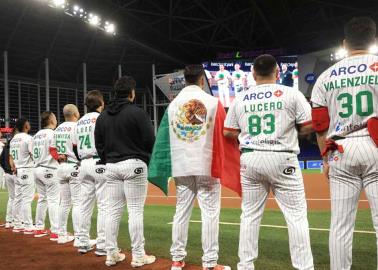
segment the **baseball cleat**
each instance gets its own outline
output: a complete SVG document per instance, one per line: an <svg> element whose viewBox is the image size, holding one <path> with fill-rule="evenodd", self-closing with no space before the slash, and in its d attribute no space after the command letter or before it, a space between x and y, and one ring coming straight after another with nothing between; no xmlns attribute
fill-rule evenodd
<svg viewBox="0 0 378 270"><path fill-rule="evenodd" d="M80 246L80 242L79 238L75 237L74 236L74 241L73 246L77 248L81 247Z"/></svg>
<svg viewBox="0 0 378 270"><path fill-rule="evenodd" d="M185 262L183 261L173 261L172 263L171 270L182 270L185 266Z"/></svg>
<svg viewBox="0 0 378 270"><path fill-rule="evenodd" d="M217 265L213 267L204 267L203 270L231 270L231 267L229 266Z"/></svg>
<svg viewBox="0 0 378 270"><path fill-rule="evenodd" d="M136 267L140 267L144 265L148 265L154 263L156 261L156 257L152 255L145 255L142 257L138 258L134 258L132 259L131 266L135 268Z"/></svg>
<svg viewBox="0 0 378 270"><path fill-rule="evenodd" d="M40 238L48 235L49 234L47 230L36 230L34 234L35 239L36 238Z"/></svg>
<svg viewBox="0 0 378 270"><path fill-rule="evenodd" d="M82 246L78 248L78 252L81 254L85 254L94 249L94 246L88 245L90 246Z"/></svg>
<svg viewBox="0 0 378 270"><path fill-rule="evenodd" d="M31 235L35 234L35 230L33 229L26 229L22 232L26 235Z"/></svg>
<svg viewBox="0 0 378 270"><path fill-rule="evenodd" d="M113 266L117 264L119 262L121 262L125 260L126 256L125 254L117 252L115 252L112 254L107 256L106 260L105 265L109 266Z"/></svg>
<svg viewBox="0 0 378 270"><path fill-rule="evenodd" d="M13 227L11 222L7 222L4 227L6 228L4 229L9 229Z"/></svg>
<svg viewBox="0 0 378 270"><path fill-rule="evenodd" d="M13 228L12 232L17 233L23 233L24 231L24 229L22 228Z"/></svg>
<svg viewBox="0 0 378 270"><path fill-rule="evenodd" d="M102 249L96 249L95 254L95 255L99 257L102 256L106 256L107 254L106 250Z"/></svg>
<svg viewBox="0 0 378 270"><path fill-rule="evenodd" d="M54 233L51 233L50 236L50 240L53 241L58 241L58 235Z"/></svg>
<svg viewBox="0 0 378 270"><path fill-rule="evenodd" d="M67 235L63 235L65 236L59 236L57 242L59 244L65 244L71 242L75 240L75 237L73 236Z"/></svg>

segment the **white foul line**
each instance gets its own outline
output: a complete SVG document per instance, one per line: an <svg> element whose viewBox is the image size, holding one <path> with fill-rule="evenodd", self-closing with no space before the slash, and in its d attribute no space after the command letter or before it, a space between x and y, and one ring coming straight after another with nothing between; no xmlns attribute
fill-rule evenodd
<svg viewBox="0 0 378 270"><path fill-rule="evenodd" d="M176 196L172 196L154 195L149 195L146 197L151 198L176 198ZM328 198L308 198L305 200L310 201L329 201L332 199ZM226 199L241 200L241 198L236 196L232 197L224 196L226 197L221 197L221 199ZM268 200L274 200L276 199L272 197L268 197ZM364 199L366 200L359 200L359 202L368 202L368 200Z"/></svg>
<svg viewBox="0 0 378 270"><path fill-rule="evenodd" d="M289 228L287 226L275 225L261 224L260 227L273 228L285 229ZM375 232L373 231L355 230L354 229L354 233L367 234L375 234ZM224 222L219 222L219 224L223 225L240 226L240 223ZM327 232L331 231L329 229L321 228L309 228L310 231L323 231ZM190 220L190 223L202 223L201 221L195 220ZM167 223L172 226L173 222L172 222Z"/></svg>

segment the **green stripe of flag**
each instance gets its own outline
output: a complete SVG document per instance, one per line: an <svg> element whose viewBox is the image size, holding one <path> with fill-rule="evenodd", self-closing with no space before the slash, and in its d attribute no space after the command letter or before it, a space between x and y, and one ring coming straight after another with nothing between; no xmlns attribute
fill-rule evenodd
<svg viewBox="0 0 378 270"><path fill-rule="evenodd" d="M172 167L171 156L170 141L169 124L168 109L167 109L160 124L155 143L150 163L148 172L149 176L149 181L153 184L160 188L167 196L168 193L168 180L172 175Z"/></svg>

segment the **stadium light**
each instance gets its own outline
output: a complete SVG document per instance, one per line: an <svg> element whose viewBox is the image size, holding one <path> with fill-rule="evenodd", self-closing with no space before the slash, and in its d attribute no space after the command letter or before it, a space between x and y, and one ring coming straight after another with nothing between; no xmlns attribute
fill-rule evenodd
<svg viewBox="0 0 378 270"><path fill-rule="evenodd" d="M101 30L107 33L112 35L116 35L116 28L115 24L108 21L103 21L99 15L92 13L87 12L86 10L76 3L71 3L76 0L36 0L42 2L46 4L50 7L60 9L66 14L70 16L76 17L96 28Z"/></svg>
<svg viewBox="0 0 378 270"><path fill-rule="evenodd" d="M114 36L115 32L115 25L113 23L105 22L105 27L104 27L106 32L110 34L113 34Z"/></svg>
<svg viewBox="0 0 378 270"><path fill-rule="evenodd" d="M377 54L378 52L378 46L375 44L373 45L369 48L369 53L373 54Z"/></svg>
<svg viewBox="0 0 378 270"><path fill-rule="evenodd" d="M100 24L101 20L98 16L90 13L89 15L89 19L88 20L89 24L90 24L94 26L98 26Z"/></svg>
<svg viewBox="0 0 378 270"><path fill-rule="evenodd" d="M66 4L66 0L53 0L51 1L50 2L51 6L57 8L64 8Z"/></svg>

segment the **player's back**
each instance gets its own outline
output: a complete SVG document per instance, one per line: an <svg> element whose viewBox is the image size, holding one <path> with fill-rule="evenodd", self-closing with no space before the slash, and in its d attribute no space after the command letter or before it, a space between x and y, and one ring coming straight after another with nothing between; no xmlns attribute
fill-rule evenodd
<svg viewBox="0 0 378 270"><path fill-rule="evenodd" d="M76 122L64 122L61 124L55 129L54 134L54 144L59 155L66 155L69 162L77 162L77 159L75 154L73 150L73 146L76 145L75 137L76 129Z"/></svg>
<svg viewBox="0 0 378 270"><path fill-rule="evenodd" d="M31 155L31 149L32 137L26 133L22 132L23 133L19 133L14 136L10 143L10 153L17 169L24 168L29 168L33 167L33 161Z"/></svg>
<svg viewBox="0 0 378 270"><path fill-rule="evenodd" d="M51 156L50 151L50 147L55 146L53 145L54 137L54 131L51 129L43 129L39 131L38 131L36 135L33 137L32 152L33 157L35 164L36 167L41 166L51 167L56 168L58 164L56 160Z"/></svg>
<svg viewBox="0 0 378 270"><path fill-rule="evenodd" d="M330 118L330 124L327 136L328 138L347 137L356 137L368 135L367 126L367 120L378 115L378 56L372 55L358 55L350 57L344 59L332 66L320 75L314 87L311 100L315 106L328 107L328 111Z"/></svg>
<svg viewBox="0 0 378 270"><path fill-rule="evenodd" d="M241 130L239 138L241 148L266 151L291 152L298 154L299 150L296 125L308 124L311 119L311 110L310 106L301 92L295 91L293 88L275 84L264 84L262 85L254 86L245 91L242 96L238 97L230 109L234 115Z"/></svg>
<svg viewBox="0 0 378 270"><path fill-rule="evenodd" d="M83 159L97 156L97 151L95 145L95 140L94 135L95 127L97 119L100 114L97 112L90 112L83 116L77 123L76 134L76 138L75 140L78 144L78 152L80 159Z"/></svg>

